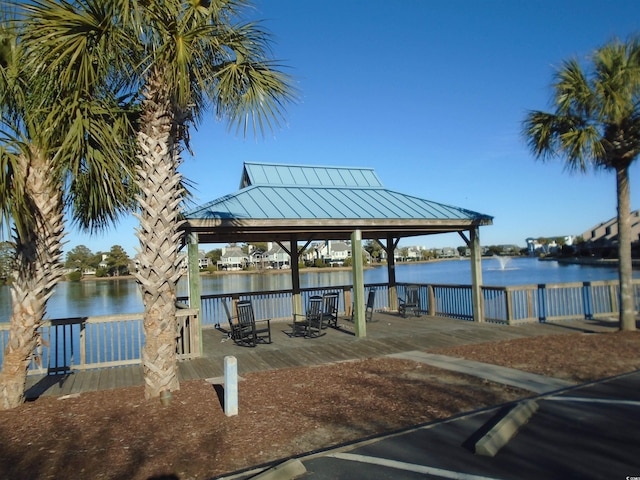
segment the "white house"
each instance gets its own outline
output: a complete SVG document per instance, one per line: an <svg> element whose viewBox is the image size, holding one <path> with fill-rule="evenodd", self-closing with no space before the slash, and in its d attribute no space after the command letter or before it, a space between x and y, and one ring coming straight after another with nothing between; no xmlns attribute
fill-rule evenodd
<svg viewBox="0 0 640 480"><path fill-rule="evenodd" d="M305 258L306 260L313 261L319 259L328 264L342 264L346 258L351 257L351 246L349 242L341 241L333 241L329 240L327 241L314 243L308 250L309 252Z"/></svg>
<svg viewBox="0 0 640 480"><path fill-rule="evenodd" d="M205 252L203 250L199 250L198 255L198 263L199 269L206 269L211 263L211 262L210 258L205 256Z"/></svg>
<svg viewBox="0 0 640 480"><path fill-rule="evenodd" d="M248 258L241 248L236 246L228 246L222 248L221 257L217 263L218 269L225 270L242 270L248 262Z"/></svg>
<svg viewBox="0 0 640 480"><path fill-rule="evenodd" d="M278 244L273 242L268 242L267 247L267 252L263 253L263 257L268 264L273 268L277 269L290 267L290 257L288 253ZM286 248L290 248L288 242L282 242Z"/></svg>

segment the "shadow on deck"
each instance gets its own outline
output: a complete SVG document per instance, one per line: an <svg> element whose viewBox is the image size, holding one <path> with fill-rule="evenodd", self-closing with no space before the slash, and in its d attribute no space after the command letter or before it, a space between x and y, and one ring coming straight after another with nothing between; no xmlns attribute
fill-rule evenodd
<svg viewBox="0 0 640 480"><path fill-rule="evenodd" d="M512 326L473 322L440 317L403 318L394 313L375 313L373 322L366 324L366 338L354 337L354 325L348 320L339 318L338 329L328 328L323 336L311 339L289 336L285 333L291 330L288 322L272 322L272 344L259 344L256 348L238 346L221 330L208 329L203 331L204 354L200 358L179 362L179 381L203 379L223 376L224 356L236 356L239 375L251 372L327 364L343 361L371 358L411 350L428 350L459 345L481 343L544 335L565 333L613 331L617 330L617 322L590 320L564 321L560 323L540 323ZM42 396L61 396L114 388L145 385L141 366L130 366L71 372L64 375L28 376L26 395L29 400Z"/></svg>

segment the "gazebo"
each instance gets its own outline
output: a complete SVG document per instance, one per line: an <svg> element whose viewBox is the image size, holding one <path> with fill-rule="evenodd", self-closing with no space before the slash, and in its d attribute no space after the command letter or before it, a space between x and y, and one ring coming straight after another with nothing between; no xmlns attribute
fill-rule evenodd
<svg viewBox="0 0 640 480"><path fill-rule="evenodd" d="M479 227L493 224L491 216L386 189L372 168L298 165L244 162L239 191L204 204L185 213L183 227L189 242L190 272L197 278L197 248L200 243L257 242L275 241L290 254L294 312L301 313L299 270L299 256L312 241L352 239L352 258L361 258L361 239L376 240L386 252L388 263L389 305L397 305L394 251L401 238L454 232L458 232L471 251L474 321L483 321L482 314L480 288L482 283ZM364 306L361 263L354 261L354 288L356 324L362 324ZM190 296L199 296L199 287L190 283Z"/></svg>

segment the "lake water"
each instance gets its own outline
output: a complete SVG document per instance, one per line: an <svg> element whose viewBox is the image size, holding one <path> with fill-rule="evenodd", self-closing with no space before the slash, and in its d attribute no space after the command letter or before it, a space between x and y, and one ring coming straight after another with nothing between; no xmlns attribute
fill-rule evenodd
<svg viewBox="0 0 640 480"><path fill-rule="evenodd" d="M80 282L63 282L59 284L47 307L48 318L58 318L105 315L124 313L137 313L143 311L141 295L135 281L131 279L115 280L92 280ZM501 286L550 283L561 283L617 279L617 270L613 268L558 264L554 261L540 261L535 258L512 258L504 266L495 258L483 258L483 285ZM470 262L465 259L438 262L401 264L396 266L396 280L402 283L413 283L471 284ZM266 290L285 290L291 288L290 271L286 270L281 273L257 274L230 274L211 276L202 276L202 294L229 293ZM301 288L347 285L352 283L351 271L333 271L329 268L301 274ZM388 282L386 265L364 270L364 283L384 283ZM0 289L0 321L7 322L10 316L11 304L9 287L3 285ZM187 283L183 279L178 286L178 296L187 296ZM640 271L634 271L634 278L640 278Z"/></svg>

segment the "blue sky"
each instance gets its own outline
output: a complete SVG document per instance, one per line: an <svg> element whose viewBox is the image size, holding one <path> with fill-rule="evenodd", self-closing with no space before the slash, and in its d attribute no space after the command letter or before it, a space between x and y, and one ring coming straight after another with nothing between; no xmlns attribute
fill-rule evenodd
<svg viewBox="0 0 640 480"><path fill-rule="evenodd" d="M299 102L288 108L286 125L264 138L240 137L211 115L192 134L193 157L186 156L181 172L194 183L197 205L238 190L243 161L373 167L387 188L494 216L494 225L480 229L481 244L525 244L526 237L579 235L595 224L616 216L615 177L612 172L592 172L586 175L564 172L562 161L540 162L532 158L521 135L521 123L529 109L548 109L554 70L571 57L586 60L590 52L614 38L626 39L633 34L640 34L640 3L636 0L595 1L591 0L438 0L327 0L321 3L302 0L257 0L250 19L261 19L273 36L273 54L294 77L300 93ZM108 251L114 243L122 246L133 257L137 240L133 233L137 222L131 216L103 234L91 236L72 231L67 238L67 250L82 243L94 251ZM438 235L401 240L401 245L456 246L463 244L457 235ZM639 164L631 168L632 209L640 208ZM204 251L216 247L203 244Z"/></svg>

